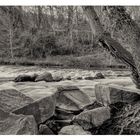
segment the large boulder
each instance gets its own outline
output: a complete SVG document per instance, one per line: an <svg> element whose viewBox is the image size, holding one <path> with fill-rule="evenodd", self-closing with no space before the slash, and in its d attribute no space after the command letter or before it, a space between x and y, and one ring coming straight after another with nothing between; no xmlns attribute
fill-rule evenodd
<svg viewBox="0 0 140 140"><path fill-rule="evenodd" d="M59 135L91 135L91 133L90 132L84 131L82 127L78 125L68 125L70 126L66 126L61 129L59 133Z"/></svg>
<svg viewBox="0 0 140 140"><path fill-rule="evenodd" d="M135 101L140 99L140 90L139 90L135 88L124 87L119 85L107 84L97 84L95 87L95 93L97 101L101 103L106 106L112 104L114 104L118 102L131 103Z"/></svg>
<svg viewBox="0 0 140 140"><path fill-rule="evenodd" d="M16 114L6 112L0 109L0 135L36 135L38 134L37 125L33 116L31 115L27 116L23 115L14 115Z"/></svg>
<svg viewBox="0 0 140 140"><path fill-rule="evenodd" d="M56 106L57 106L62 109L64 110L71 111L78 111L82 109L86 106L90 104L91 104L91 102L88 96L77 87L75 86L61 86L63 87L58 87L58 90L56 94Z"/></svg>
<svg viewBox="0 0 140 140"><path fill-rule="evenodd" d="M110 109L107 107L101 107L94 109L85 111L74 117L73 122L83 127L84 130L88 130L102 125L106 120L110 119Z"/></svg>
<svg viewBox="0 0 140 140"><path fill-rule="evenodd" d="M6 87L1 86L0 89L0 108L4 110L4 111L11 112L22 107L27 105L33 102L33 99L25 95L13 88L9 88L8 90L8 86L6 90Z"/></svg>
<svg viewBox="0 0 140 140"><path fill-rule="evenodd" d="M33 100L35 101L25 106L20 108L13 111L16 114L33 115L34 116L37 123L38 124L43 122L50 118L50 117L54 115L56 102L55 94L51 95L47 95L47 94L46 92L46 96L37 100Z"/></svg>
<svg viewBox="0 0 140 140"><path fill-rule="evenodd" d="M29 75L24 74L22 75L17 76L14 80L16 82L25 82L30 81L34 82L36 78L38 75L37 74Z"/></svg>
<svg viewBox="0 0 140 140"><path fill-rule="evenodd" d="M53 80L52 74L48 72L45 72L37 76L35 80L36 82L41 81L52 82Z"/></svg>
<svg viewBox="0 0 140 140"><path fill-rule="evenodd" d="M40 87L41 88L35 86L36 83L32 84L32 86L28 83L23 83L19 82L21 83L11 83L12 86L10 86L10 82L8 85L7 83L0 86L0 108L1 108L5 111L12 112L16 114L32 115L34 116L37 123L41 123L45 121L49 118L54 115L55 110L56 100L55 94L56 90L55 88L50 89L45 87L44 88ZM16 88L19 90L18 92L16 89ZM12 87L13 85L13 89ZM9 90L8 88L9 86Z"/></svg>

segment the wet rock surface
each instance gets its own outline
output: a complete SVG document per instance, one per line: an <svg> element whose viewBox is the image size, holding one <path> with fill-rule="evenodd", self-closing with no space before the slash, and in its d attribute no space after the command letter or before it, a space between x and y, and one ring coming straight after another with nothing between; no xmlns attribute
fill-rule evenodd
<svg viewBox="0 0 140 140"><path fill-rule="evenodd" d="M96 78L92 77L86 77L83 79L88 80L94 80Z"/></svg>
<svg viewBox="0 0 140 140"><path fill-rule="evenodd" d="M77 80L82 80L84 78L80 77L77 77Z"/></svg>
<svg viewBox="0 0 140 140"><path fill-rule="evenodd" d="M53 80L52 74L48 72L45 72L39 75L35 78L35 82L41 81L52 82Z"/></svg>
<svg viewBox="0 0 140 140"><path fill-rule="evenodd" d="M93 76L88 76L83 79L87 80L91 80L100 79L105 79L105 76L100 72L97 73Z"/></svg>
<svg viewBox="0 0 140 140"><path fill-rule="evenodd" d="M95 74L94 78L97 79L104 79L106 77L100 72L99 72Z"/></svg>
<svg viewBox="0 0 140 140"><path fill-rule="evenodd" d="M34 82L36 78L38 75L37 74L29 75L24 74L22 75L17 76L14 80L16 82L28 82L26 81Z"/></svg>
<svg viewBox="0 0 140 140"><path fill-rule="evenodd" d="M71 80L71 76L68 76L64 79L68 80Z"/></svg>
<svg viewBox="0 0 140 140"><path fill-rule="evenodd" d="M58 82L63 80L63 77L61 76L55 76L57 75L53 76L53 80L54 82Z"/></svg>

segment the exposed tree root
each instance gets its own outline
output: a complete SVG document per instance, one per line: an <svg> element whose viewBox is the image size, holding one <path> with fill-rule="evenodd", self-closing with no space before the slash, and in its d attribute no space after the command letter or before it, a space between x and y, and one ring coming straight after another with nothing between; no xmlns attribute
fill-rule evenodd
<svg viewBox="0 0 140 140"><path fill-rule="evenodd" d="M120 106L119 103L115 105L115 109L113 106L111 106L112 110L112 112L111 110L112 115L111 119L107 121L100 127L99 127L97 132L95 133L98 134L104 134L123 135L121 134L126 135L136 135L140 134L140 103L139 101L130 105L131 104L126 104L120 103ZM93 134L95 134L94 131Z"/></svg>

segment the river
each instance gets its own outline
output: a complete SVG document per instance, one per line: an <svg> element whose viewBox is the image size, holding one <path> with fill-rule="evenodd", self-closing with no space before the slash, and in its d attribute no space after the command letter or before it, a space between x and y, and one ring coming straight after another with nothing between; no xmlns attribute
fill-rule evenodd
<svg viewBox="0 0 140 140"><path fill-rule="evenodd" d="M94 76L96 72L102 72L105 76L109 77L124 76L129 76L130 74L131 73L127 70L110 70L112 69L105 70L101 69L103 70L96 70L98 69L94 70L95 69L91 70L75 69L68 69L52 68L36 66L27 66L11 65L0 65L0 78L5 77L16 77L17 75L24 74L31 74L35 73L39 74L44 72L47 71L52 73L52 75L60 75L64 77L69 76L73 77L71 78L81 77Z"/></svg>

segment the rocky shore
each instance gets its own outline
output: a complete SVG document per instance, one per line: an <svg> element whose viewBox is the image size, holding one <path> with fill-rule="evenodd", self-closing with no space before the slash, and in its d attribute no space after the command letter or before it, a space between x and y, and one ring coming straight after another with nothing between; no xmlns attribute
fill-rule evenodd
<svg viewBox="0 0 140 140"><path fill-rule="evenodd" d="M130 133L124 129L128 129L120 125L117 130L110 131L113 126L117 122L112 122L113 119L119 115L121 110L122 114L126 114L123 109L129 105L133 107L140 104L140 91L136 89L130 78L125 74L119 75L114 76L113 71L109 73L93 72L88 75L88 72L83 76L82 74L76 75L78 73L73 73L77 76L72 76L70 73L57 75L48 71L40 73L36 72L26 73L22 73L8 80L8 76L3 78L0 85L0 134L3 135L79 135L112 134L125 134ZM139 134L138 129L134 129L134 133ZM139 110L134 118L140 115ZM133 126L133 123L130 123L128 127ZM123 121L119 117L119 122ZM133 115L134 112L131 111ZM80 73L84 73L83 71Z"/></svg>

